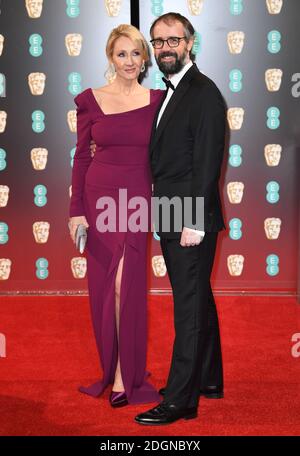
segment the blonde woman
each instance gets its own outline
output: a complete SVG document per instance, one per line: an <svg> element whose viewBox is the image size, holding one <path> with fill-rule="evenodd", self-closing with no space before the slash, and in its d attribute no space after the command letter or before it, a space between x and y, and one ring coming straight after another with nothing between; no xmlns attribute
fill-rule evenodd
<svg viewBox="0 0 300 456"><path fill-rule="evenodd" d="M127 191L127 200L136 196L143 197L150 207L151 189L151 175L148 149L153 121L163 97L163 91L147 89L139 84L138 79L149 58L146 40L134 26L123 24L112 30L107 42L106 52L109 63L109 69L106 74L110 84L96 89L87 89L75 98L77 109L77 143L72 176L72 195L70 209L70 233L73 241L78 224L83 224L88 227L87 257L89 293L93 326L104 378L88 387L80 387L80 391L96 397L100 395L108 385L112 385L110 400L113 407L150 402L159 400L159 395L152 385L147 382L146 363L147 330L146 313L146 261L147 231L134 232L127 229L123 231L119 228L119 210L124 210L119 201L119 188ZM116 206L116 228L105 232L99 231L99 221L104 209L99 209L99 198L112 198ZM93 139L96 144L95 155L91 158L90 143ZM134 211L126 208L127 221Z"/></svg>

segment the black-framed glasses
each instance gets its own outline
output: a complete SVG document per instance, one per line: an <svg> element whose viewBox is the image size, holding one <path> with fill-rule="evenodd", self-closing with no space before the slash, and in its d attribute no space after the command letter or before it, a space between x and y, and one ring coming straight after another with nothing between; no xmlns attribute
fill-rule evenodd
<svg viewBox="0 0 300 456"><path fill-rule="evenodd" d="M158 39L153 39L150 41L154 49L159 49L163 48L165 42L167 42L169 47L172 48L178 47L180 42L182 39L186 39L186 37L170 37L166 39L156 38Z"/></svg>

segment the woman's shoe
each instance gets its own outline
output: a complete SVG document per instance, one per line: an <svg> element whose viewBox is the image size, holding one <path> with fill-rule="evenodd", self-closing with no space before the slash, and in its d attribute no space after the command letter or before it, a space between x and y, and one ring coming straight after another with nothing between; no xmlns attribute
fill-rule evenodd
<svg viewBox="0 0 300 456"><path fill-rule="evenodd" d="M121 392L117 392L111 391L110 397L109 400L112 407L120 407L128 405L128 401L127 399L126 392L125 391Z"/></svg>

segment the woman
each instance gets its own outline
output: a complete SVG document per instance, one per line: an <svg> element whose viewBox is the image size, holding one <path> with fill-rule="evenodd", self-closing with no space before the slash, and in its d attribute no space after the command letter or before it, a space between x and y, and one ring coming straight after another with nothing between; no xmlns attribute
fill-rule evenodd
<svg viewBox="0 0 300 456"><path fill-rule="evenodd" d="M128 199L141 195L150 205L151 191L151 178L148 150L153 119L162 99L163 91L146 89L139 84L138 77L145 69L145 64L149 59L146 41L138 29L130 25L121 25L112 31L108 39L106 52L110 65L110 70L107 75L111 83L98 89L87 89L75 98L77 109L77 143L72 176L72 193L70 209L70 232L73 242L78 223L88 227L87 258L88 283L92 318L95 336L103 371L103 379L88 387L81 387L80 391L96 397L100 395L108 384L113 384L110 399L111 405L115 407L124 405L150 402L159 400L158 392L146 381L146 300L147 296L146 281L146 262L147 232L122 231L119 227L119 209L124 210L124 205L119 203L119 189L126 189ZM116 205L116 231L99 232L99 201L101 197L112 197ZM91 159L90 148L91 139L96 143L95 155ZM132 211L126 208L128 220Z"/></svg>

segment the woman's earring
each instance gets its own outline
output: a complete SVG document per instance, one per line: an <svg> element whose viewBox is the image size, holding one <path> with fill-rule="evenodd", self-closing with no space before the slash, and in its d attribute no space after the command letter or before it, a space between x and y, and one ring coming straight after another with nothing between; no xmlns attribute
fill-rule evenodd
<svg viewBox="0 0 300 456"><path fill-rule="evenodd" d="M144 72L146 68L145 65L145 63L144 60L140 70L142 72Z"/></svg>
<svg viewBox="0 0 300 456"><path fill-rule="evenodd" d="M109 65L109 66L105 73L105 78L109 81L107 82L112 83L116 76L116 72L114 64L111 62Z"/></svg>

